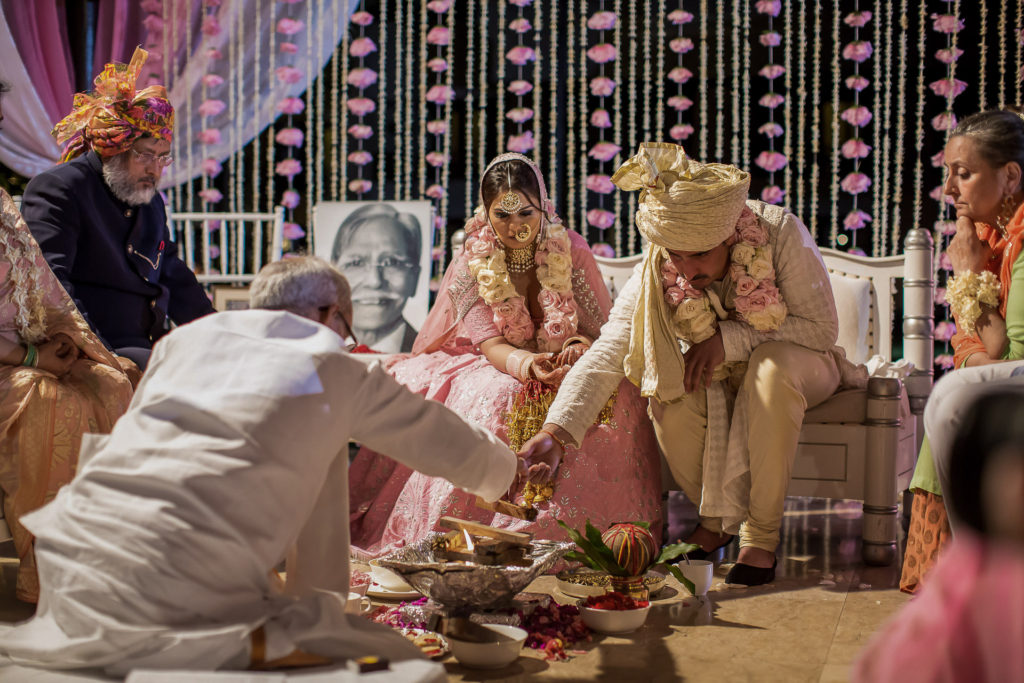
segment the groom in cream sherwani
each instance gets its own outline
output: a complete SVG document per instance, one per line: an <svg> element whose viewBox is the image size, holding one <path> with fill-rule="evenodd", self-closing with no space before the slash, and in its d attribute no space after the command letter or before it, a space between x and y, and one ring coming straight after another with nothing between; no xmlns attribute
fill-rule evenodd
<svg viewBox="0 0 1024 683"><path fill-rule="evenodd" d="M642 190L635 224L649 243L643 260L620 294L598 340L569 373L548 413L546 428L567 444L578 444L623 375L629 378L650 399L649 412L674 479L699 509L700 524L687 540L702 546L690 558L706 557L740 534L740 553L726 581L754 586L774 580L783 505L804 413L833 394L844 376L855 376L841 349L835 346L838 330L837 314L826 270L817 247L799 218L784 208L746 199L750 175L731 165L701 163L687 158L681 147L667 143L646 143L611 178L623 190ZM519 455L545 461L530 467L532 480L550 478L562 458L562 446L542 432L524 446Z"/></svg>

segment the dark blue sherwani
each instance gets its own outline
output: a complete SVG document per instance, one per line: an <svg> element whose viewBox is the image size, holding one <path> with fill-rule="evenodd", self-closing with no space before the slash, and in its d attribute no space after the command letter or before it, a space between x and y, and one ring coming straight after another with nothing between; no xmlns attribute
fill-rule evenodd
<svg viewBox="0 0 1024 683"><path fill-rule="evenodd" d="M178 258L176 246L169 237L163 200L158 194L148 205L130 206L116 198L103 180L100 158L92 151L33 177L25 190L22 212L49 265L92 327L110 349L149 348L166 332L168 318L180 325L215 310L191 270Z"/></svg>

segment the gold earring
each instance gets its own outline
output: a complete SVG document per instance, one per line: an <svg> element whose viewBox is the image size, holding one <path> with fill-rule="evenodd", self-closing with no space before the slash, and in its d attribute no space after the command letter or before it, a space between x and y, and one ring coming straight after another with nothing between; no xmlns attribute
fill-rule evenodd
<svg viewBox="0 0 1024 683"><path fill-rule="evenodd" d="M1000 211L996 219L997 228L1001 234L1006 237L1007 227L1015 212L1015 204L1011 193L1004 196L1001 204Z"/></svg>
<svg viewBox="0 0 1024 683"><path fill-rule="evenodd" d="M520 230L516 232L514 236L517 242L522 243L529 241L530 237L531 228L529 224L525 223L520 225Z"/></svg>

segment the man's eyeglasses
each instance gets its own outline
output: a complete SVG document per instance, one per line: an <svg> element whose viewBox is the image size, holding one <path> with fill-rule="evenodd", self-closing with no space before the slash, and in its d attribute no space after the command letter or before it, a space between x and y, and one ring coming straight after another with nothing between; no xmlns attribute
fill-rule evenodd
<svg viewBox="0 0 1024 683"><path fill-rule="evenodd" d="M162 167L168 167L173 161L173 157L169 155L155 155L151 153L141 153L131 148L132 153L139 162L146 166L156 163Z"/></svg>
<svg viewBox="0 0 1024 683"><path fill-rule="evenodd" d="M352 351L359 343L350 322L339 308L336 314L344 325L347 337L352 339L352 342L346 346L346 351ZM321 313L324 313L330 309L330 306L323 306L318 309Z"/></svg>
<svg viewBox="0 0 1024 683"><path fill-rule="evenodd" d="M414 273L418 270L419 266L416 262L396 257L387 256L382 258L377 263L372 263L367 259L360 257L343 258L337 263L337 267L345 274L360 277L364 276L373 270L382 271L385 275L393 277Z"/></svg>

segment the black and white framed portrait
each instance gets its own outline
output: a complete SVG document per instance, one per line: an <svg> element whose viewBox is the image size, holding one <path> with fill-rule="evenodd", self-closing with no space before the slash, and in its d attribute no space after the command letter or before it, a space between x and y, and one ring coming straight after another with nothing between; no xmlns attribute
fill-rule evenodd
<svg viewBox="0 0 1024 683"><path fill-rule="evenodd" d="M359 342L375 350L388 353L409 351L428 311L432 237L432 203L428 201L354 201L320 203L313 209L314 254L331 262L346 276L352 288L353 314L352 326Z"/></svg>

